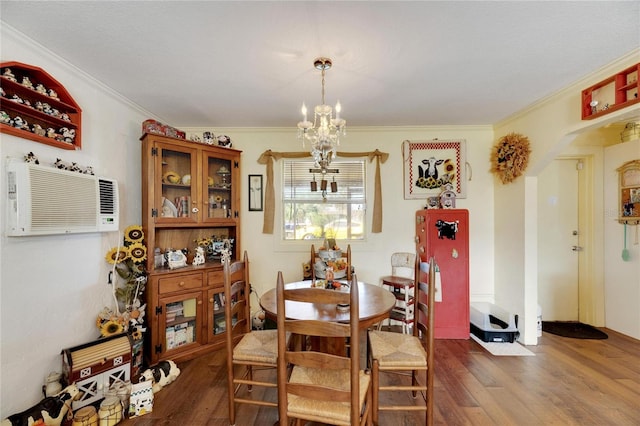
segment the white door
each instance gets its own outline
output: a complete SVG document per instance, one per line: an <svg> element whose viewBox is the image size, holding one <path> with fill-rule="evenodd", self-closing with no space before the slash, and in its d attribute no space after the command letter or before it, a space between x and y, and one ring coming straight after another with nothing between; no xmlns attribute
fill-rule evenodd
<svg viewBox="0 0 640 426"><path fill-rule="evenodd" d="M580 231L578 227L578 159L559 159L552 162L538 177L538 302L542 309L542 321L579 321L579 281Z"/></svg>

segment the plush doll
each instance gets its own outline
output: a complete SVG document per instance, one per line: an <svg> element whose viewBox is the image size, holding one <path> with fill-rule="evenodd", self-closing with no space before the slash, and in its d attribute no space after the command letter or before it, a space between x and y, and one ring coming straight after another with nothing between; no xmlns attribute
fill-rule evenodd
<svg viewBox="0 0 640 426"><path fill-rule="evenodd" d="M153 384L153 392L154 394L160 391L165 386L173 382L180 374L180 370L177 366L174 361L168 360L166 361L162 361L146 370L142 373L139 382L146 381L151 381Z"/></svg>

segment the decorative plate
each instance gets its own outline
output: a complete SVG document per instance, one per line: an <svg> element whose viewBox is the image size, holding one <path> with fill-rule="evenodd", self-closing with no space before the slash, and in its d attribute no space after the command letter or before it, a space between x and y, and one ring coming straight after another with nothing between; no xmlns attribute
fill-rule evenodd
<svg viewBox="0 0 640 426"><path fill-rule="evenodd" d="M177 209L175 205L169 200L165 197L163 202L162 209L162 216L165 217L177 217Z"/></svg>

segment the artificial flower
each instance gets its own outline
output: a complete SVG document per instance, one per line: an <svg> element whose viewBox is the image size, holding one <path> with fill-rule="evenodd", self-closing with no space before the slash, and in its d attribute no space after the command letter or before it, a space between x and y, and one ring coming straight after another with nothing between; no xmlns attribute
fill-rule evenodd
<svg viewBox="0 0 640 426"><path fill-rule="evenodd" d="M129 256L131 260L135 263L141 263L147 260L147 251L146 246L139 242L136 242L129 247Z"/></svg>
<svg viewBox="0 0 640 426"><path fill-rule="evenodd" d="M122 246L113 248L108 251L105 257L108 263L112 265L112 270L116 272L113 276L113 299L115 303L115 308L105 307L98 315L96 319L96 325L103 337L124 332L135 334L139 340L146 329L143 328L145 304L141 306L147 281L147 276L145 267L147 258L147 249L144 243L144 233L141 226L133 225L126 228Z"/></svg>
<svg viewBox="0 0 640 426"><path fill-rule="evenodd" d="M136 243L141 243L144 238L144 234L141 226L137 225L131 225L125 229L124 236L125 242Z"/></svg>
<svg viewBox="0 0 640 426"><path fill-rule="evenodd" d="M117 334L121 333L125 330L123 326L118 320L109 320L101 326L100 330L102 337L108 337Z"/></svg>
<svg viewBox="0 0 640 426"><path fill-rule="evenodd" d="M129 252L127 247L112 247L107 253L105 257L108 263L113 264L117 264L125 261L129 256Z"/></svg>

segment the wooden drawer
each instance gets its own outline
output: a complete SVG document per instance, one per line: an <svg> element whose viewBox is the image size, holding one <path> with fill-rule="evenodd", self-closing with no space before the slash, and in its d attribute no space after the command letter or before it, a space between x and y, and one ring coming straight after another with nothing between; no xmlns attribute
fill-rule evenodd
<svg viewBox="0 0 640 426"><path fill-rule="evenodd" d="M216 270L218 271L213 271L208 273L207 280L207 285L210 286L223 286L224 284L224 274L223 270Z"/></svg>
<svg viewBox="0 0 640 426"><path fill-rule="evenodd" d="M159 294L164 294L179 291L200 288L203 284L202 273L190 274L180 275L168 278L163 278L159 279L158 290Z"/></svg>

